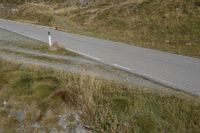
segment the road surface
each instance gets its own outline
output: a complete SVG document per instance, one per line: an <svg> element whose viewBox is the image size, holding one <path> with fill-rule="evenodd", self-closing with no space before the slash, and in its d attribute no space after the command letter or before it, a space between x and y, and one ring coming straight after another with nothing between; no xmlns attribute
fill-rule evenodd
<svg viewBox="0 0 200 133"><path fill-rule="evenodd" d="M200 95L200 59L193 58L159 51L150 49L142 48L121 43L99 39L80 35L58 31L48 27L30 24L21 23L4 19L0 19L0 28L20 34L43 42L48 42L48 31L50 31L52 35L53 41L58 43L67 49L78 53L98 61L109 65L123 69L130 72L141 76L145 78L162 84L176 89L185 91L195 95Z"/></svg>

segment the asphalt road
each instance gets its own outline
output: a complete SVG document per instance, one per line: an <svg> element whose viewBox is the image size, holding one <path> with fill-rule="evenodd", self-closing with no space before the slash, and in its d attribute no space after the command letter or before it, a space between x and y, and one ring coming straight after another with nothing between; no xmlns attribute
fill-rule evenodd
<svg viewBox="0 0 200 133"><path fill-rule="evenodd" d="M63 32L52 29L48 27L22 23L12 21L3 19L0 19L0 28L10 31L44 42L48 42L48 31L50 31L52 35L53 41L57 42L64 47L70 50L78 53L101 62L112 66L120 68L148 79L162 84L176 89L185 91L195 95L200 95L200 59L193 58L159 51L150 49L136 47L121 43L94 38L80 35Z"/></svg>

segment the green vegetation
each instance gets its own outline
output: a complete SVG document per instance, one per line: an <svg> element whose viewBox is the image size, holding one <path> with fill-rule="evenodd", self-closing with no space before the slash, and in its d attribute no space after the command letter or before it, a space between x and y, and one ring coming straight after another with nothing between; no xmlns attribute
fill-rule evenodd
<svg viewBox="0 0 200 133"><path fill-rule="evenodd" d="M18 7L16 11L1 11L0 16L11 19L36 23L52 26L62 30L103 38L117 41L121 41L143 47L151 48L195 57L200 58L200 21L199 17L200 11L200 0L142 0L127 0L119 1L105 0L100 2L89 2L90 4L83 8L75 4L67 4L63 6L61 1L48 2L48 4L41 3L37 4L24 4Z"/></svg>
<svg viewBox="0 0 200 133"><path fill-rule="evenodd" d="M26 66L19 64L15 64L0 60L0 102L7 101L11 105L13 110L18 110L21 108L26 109L28 113L26 115L24 122L25 124L26 122L25 129L27 124L37 122L41 123L47 127L51 127L57 119L55 114L59 114L65 108L82 112L81 118L85 125L89 125L91 132L137 132L143 133L168 132L173 133L200 132L200 101L199 97L189 95L184 93L171 90L156 90L144 88L133 87L129 87L101 79L82 75L77 75L70 73L65 73L61 71L56 71L51 69L47 69L34 66ZM0 129L4 129L8 132L15 132L20 123L14 117L8 117L8 113L2 110L0 112ZM52 110L54 114L47 118L46 113Z"/></svg>

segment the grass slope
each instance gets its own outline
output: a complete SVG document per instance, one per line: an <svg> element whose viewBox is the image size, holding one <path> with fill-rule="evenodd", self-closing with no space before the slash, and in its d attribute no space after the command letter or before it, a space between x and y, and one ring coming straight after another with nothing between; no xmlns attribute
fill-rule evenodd
<svg viewBox="0 0 200 133"><path fill-rule="evenodd" d="M20 108L24 108L29 111L23 122L27 125L30 123L42 123L45 127L47 129L56 123L57 119L55 114L62 111L66 107L72 110L77 110L82 112L81 118L84 122L84 124L89 125L92 132L103 132L107 133L114 132L112 133L123 132L147 133L164 132L177 133L196 132L200 132L200 101L199 97L190 96L190 95L170 90L168 91L157 91L150 89L124 86L119 84L88 76L71 74L33 66L26 66L18 64L15 64L0 60L0 101L8 101L14 110L19 110ZM0 129L3 129L7 132L15 132L20 123L14 117L8 117L8 114L2 110L0 112ZM47 112L54 110L53 114L50 118L46 116Z"/></svg>
<svg viewBox="0 0 200 133"><path fill-rule="evenodd" d="M78 24L79 28L85 31L90 32L96 36L100 36L103 38L130 43L133 44L144 47L157 49L196 57L200 57L200 46L199 42L200 34L200 21L199 17L200 12L200 8L196 1L192 0L191 1L185 0L173 0L168 1L164 0L149 0L142 2L125 2L120 4L116 4L108 6L91 7L91 8L77 10L64 15L73 23Z"/></svg>
<svg viewBox="0 0 200 133"><path fill-rule="evenodd" d="M149 48L157 49L161 50L200 58L200 15L200 0L141 0L143 1L135 0L130 0L116 1L106 0L101 2L97 2L83 8L76 5L72 6L62 6L59 4L26 4L19 6L17 11L11 12L0 12L1 16L13 19L24 20L35 23L56 27L61 30L66 30L72 32L118 41L126 42L127 43Z"/></svg>

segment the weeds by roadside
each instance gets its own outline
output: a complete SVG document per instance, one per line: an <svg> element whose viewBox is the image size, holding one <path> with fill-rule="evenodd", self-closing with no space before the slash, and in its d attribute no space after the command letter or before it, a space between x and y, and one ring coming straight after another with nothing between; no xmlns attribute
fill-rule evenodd
<svg viewBox="0 0 200 133"><path fill-rule="evenodd" d="M59 6L59 3L55 4L47 4L41 3L37 4L29 3L18 7L16 11L1 11L0 16L6 18L38 24L47 25L58 28L60 30L97 37L111 40L124 42L143 47L156 49L170 52L200 58L199 37L200 25L199 17L200 11L199 0L176 0L172 1L160 0L145 0L139 1L135 0L131 1L125 0L123 1L102 1L101 4L95 4L82 8L76 5L70 6ZM36 7L38 10L34 10Z"/></svg>
<svg viewBox="0 0 200 133"><path fill-rule="evenodd" d="M74 110L80 113L81 120L84 126L94 132L147 132L151 133L160 132L170 132L174 133L191 132L200 132L199 124L200 116L200 106L199 97L192 96L184 93L171 90L165 92L146 88L139 88L121 85L113 82L100 79L93 77L81 75L77 75L72 73L64 73L60 71L56 71L51 69L47 69L34 66L26 66L19 64L15 64L0 60L0 101L2 105L5 100L11 107L10 112L21 110L23 110L27 112L23 121L25 124L26 131L30 130L30 125L33 123L38 123L42 126L39 128L48 130L53 125L58 131L61 127L57 125L58 119L57 115L70 110ZM1 109L0 116L1 117L0 124L0 129L4 129L9 132L15 132L20 124L16 118L8 117L9 113Z"/></svg>

